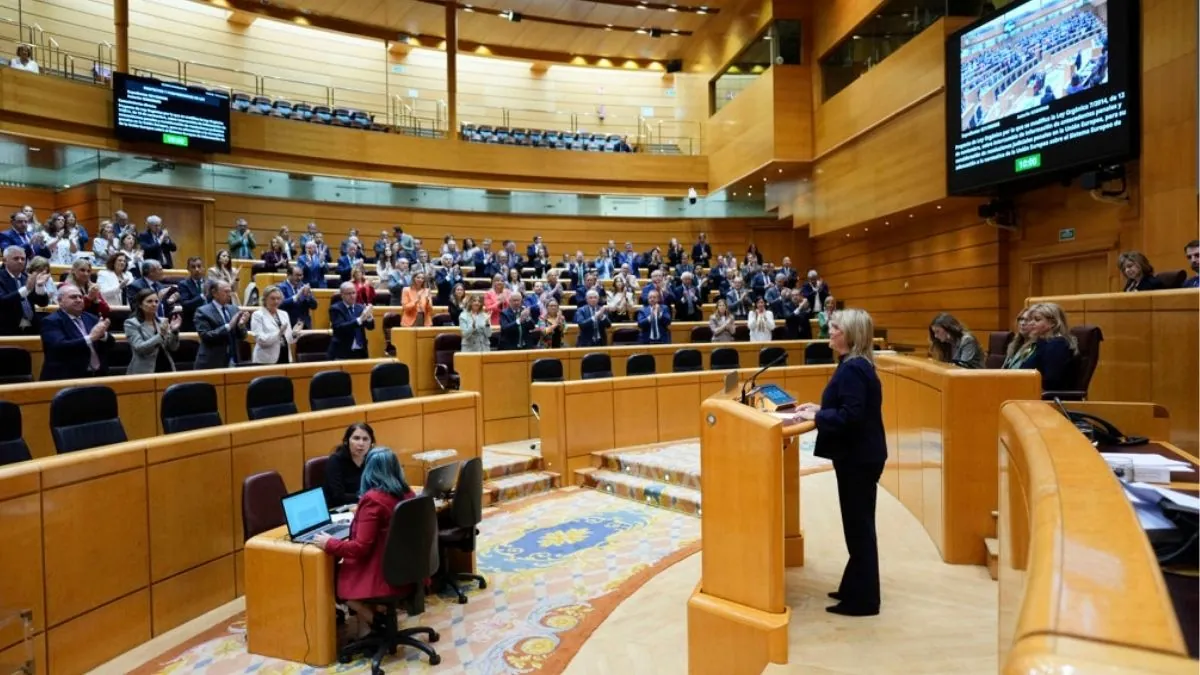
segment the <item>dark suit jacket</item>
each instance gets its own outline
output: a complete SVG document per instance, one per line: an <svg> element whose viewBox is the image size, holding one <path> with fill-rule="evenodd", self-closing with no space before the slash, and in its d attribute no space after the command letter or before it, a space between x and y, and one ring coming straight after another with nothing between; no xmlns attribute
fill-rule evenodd
<svg viewBox="0 0 1200 675"><path fill-rule="evenodd" d="M351 277L351 272L356 264L363 261L362 257L351 258L345 254L338 258L337 270L342 282L349 281Z"/></svg>
<svg viewBox="0 0 1200 675"><path fill-rule="evenodd" d="M140 291L144 289L151 289L157 292L171 285L160 282L153 282L143 277L141 277L130 283L125 292L126 305L131 305L133 300ZM174 306L178 300L179 295L174 294L167 296L168 300L164 303L163 314L168 317Z"/></svg>
<svg viewBox="0 0 1200 675"><path fill-rule="evenodd" d="M699 288L693 285L691 289L694 296L692 303L691 311L689 313L688 304L684 298L685 292L685 288L681 285L676 287L674 291L675 309L675 317L681 321L703 321L702 302L702 297Z"/></svg>
<svg viewBox="0 0 1200 675"><path fill-rule="evenodd" d="M606 330L611 327L611 320L607 314L599 320L594 320L594 311L591 306L586 304L577 308L575 312L575 321L579 327L579 334L577 338L576 347L583 347L605 346L607 342Z"/></svg>
<svg viewBox="0 0 1200 675"><path fill-rule="evenodd" d="M536 322L531 311L531 318L524 321L519 320L519 313L515 312L510 308L506 308L500 314L500 331L498 343L499 350L506 350L529 349L534 347L537 341L533 339L533 334L536 329Z"/></svg>
<svg viewBox="0 0 1200 675"><path fill-rule="evenodd" d="M872 363L861 357L842 360L822 393L821 406L815 417L818 434L814 453L819 457L854 464L883 464L888 456L882 418L882 393L880 381Z"/></svg>
<svg viewBox="0 0 1200 675"><path fill-rule="evenodd" d="M156 260L163 264L164 269L173 267L173 259L172 252L177 250L176 244L168 237L164 243L160 245L157 237L148 230L138 235L138 240L143 252L143 260Z"/></svg>
<svg viewBox="0 0 1200 675"><path fill-rule="evenodd" d="M306 254L302 254L296 262L301 266L303 273L302 281L314 289L326 287L325 272L325 262L318 255L311 258Z"/></svg>
<svg viewBox="0 0 1200 675"><path fill-rule="evenodd" d="M375 324L373 319L360 326L356 320L366 306L357 304L350 307L339 301L332 304L329 309L332 332L331 341L327 355L330 360L344 360L356 358L353 347L356 336L363 352L367 347L366 329L374 329Z"/></svg>
<svg viewBox="0 0 1200 675"><path fill-rule="evenodd" d="M15 280L5 269L0 269L0 335L21 335L20 323L24 315L22 307L23 300L20 296L20 288L26 285L28 278L27 274L23 273ZM31 292L26 299L33 307L48 305L49 299L46 295L36 294ZM33 332L31 327L27 332Z"/></svg>
<svg viewBox="0 0 1200 675"><path fill-rule="evenodd" d="M24 239L14 229L10 228L0 233L0 253L5 248L12 246L17 246L21 247L25 250L27 261L34 256L34 250L30 242L31 236L27 228Z"/></svg>
<svg viewBox="0 0 1200 675"><path fill-rule="evenodd" d="M824 309L824 305L829 295L829 288L827 284L822 284L819 293L813 289L811 284L805 281L800 284L800 290L802 297L808 300L811 309L816 310L816 301L813 296L819 295L822 309Z"/></svg>
<svg viewBox="0 0 1200 675"><path fill-rule="evenodd" d="M1140 292L1161 290L1165 289L1164 283L1155 276L1144 276L1135 286L1131 281L1127 280L1124 287L1124 292L1132 292L1136 291Z"/></svg>
<svg viewBox="0 0 1200 675"><path fill-rule="evenodd" d="M1032 354L1016 367L1023 369L1036 369L1042 375L1042 391L1055 391L1072 390L1077 386L1075 381L1077 357L1064 337L1054 337L1047 340L1039 341Z"/></svg>
<svg viewBox="0 0 1200 675"><path fill-rule="evenodd" d="M195 281L189 278L178 282L176 286L179 292L176 298L183 311L183 322L181 328L182 332L195 332L194 315L196 310L206 302L204 291L205 279Z"/></svg>
<svg viewBox="0 0 1200 675"><path fill-rule="evenodd" d="M656 320L651 316L651 309L649 305L641 307L637 315L637 322L639 329L639 344L668 344L672 341L669 329L671 321L671 314L669 306L659 304L660 312ZM657 339L651 337L651 328L656 322L658 326L657 332Z"/></svg>
<svg viewBox="0 0 1200 675"><path fill-rule="evenodd" d="M705 244L695 243L692 248L691 258L695 264L705 266L711 258L712 254L710 245L706 243Z"/></svg>
<svg viewBox="0 0 1200 675"><path fill-rule="evenodd" d="M39 380L58 380L84 378L90 375L103 375L107 373L107 353L115 339L110 331L105 339L92 343L100 360L100 369L94 373L89 373L91 352L85 339L69 315L64 310L58 310L42 319L40 326L41 335L45 357ZM97 316L85 312L81 316L85 329L90 332L100 320Z"/></svg>
<svg viewBox="0 0 1200 675"><path fill-rule="evenodd" d="M200 306L196 311L194 317L195 327L200 339L200 343L194 366L195 370L223 368L229 367L231 359L236 362L236 350L233 345L245 338L246 330L245 325L237 326L230 332L227 320L218 309L215 303L209 302ZM237 306L229 306L231 314L237 310Z"/></svg>
<svg viewBox="0 0 1200 675"><path fill-rule="evenodd" d="M310 329L312 325L311 311L317 307L317 301L311 293L305 298L300 297L297 289L293 288L290 283L285 281L278 286L284 298L279 308L287 313L289 319L302 321L304 329Z"/></svg>

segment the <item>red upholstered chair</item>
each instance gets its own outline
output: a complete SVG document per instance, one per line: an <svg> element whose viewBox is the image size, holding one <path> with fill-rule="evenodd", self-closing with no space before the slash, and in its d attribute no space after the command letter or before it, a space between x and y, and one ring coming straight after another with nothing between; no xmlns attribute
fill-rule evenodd
<svg viewBox="0 0 1200 675"><path fill-rule="evenodd" d="M303 475L304 489L310 489L316 487L322 487L325 483L326 467L329 460L329 456L319 456L306 461L303 471Z"/></svg>
<svg viewBox="0 0 1200 675"><path fill-rule="evenodd" d="M243 482L242 497L242 512L244 540L248 540L254 536L286 524L281 500L288 495L286 486L280 474L274 471L269 471L248 476Z"/></svg>
<svg viewBox="0 0 1200 675"><path fill-rule="evenodd" d="M1002 367L1006 356L1007 345L1013 337L1013 333L1009 331L993 331L989 333L987 353L985 363L985 367L989 369L998 369Z"/></svg>
<svg viewBox="0 0 1200 675"><path fill-rule="evenodd" d="M1182 269L1178 269L1160 272L1155 275L1163 284L1165 289L1171 289L1182 288L1183 284L1187 277L1186 271Z"/></svg>
<svg viewBox="0 0 1200 675"><path fill-rule="evenodd" d="M434 340L435 378L436 382L443 391L458 390L460 385L459 376L454 368L454 355L461 350L462 337L458 334L438 334Z"/></svg>

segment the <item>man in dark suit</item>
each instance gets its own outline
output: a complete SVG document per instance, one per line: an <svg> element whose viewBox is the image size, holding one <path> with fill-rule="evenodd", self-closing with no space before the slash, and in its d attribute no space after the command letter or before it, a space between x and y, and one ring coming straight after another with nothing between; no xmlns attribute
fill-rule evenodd
<svg viewBox="0 0 1200 675"><path fill-rule="evenodd" d="M699 267L707 267L712 255L712 251L711 247L707 242L706 233L700 232L697 242L693 245L691 255L692 261Z"/></svg>
<svg viewBox="0 0 1200 675"><path fill-rule="evenodd" d="M152 215L146 218L147 230L138 236L138 240L143 252L143 260L154 260L160 262L163 267L168 269L173 267L173 258L172 253L177 250L177 246L171 239L167 231L162 228L162 222L160 216Z"/></svg>
<svg viewBox="0 0 1200 675"><path fill-rule="evenodd" d="M811 326L810 320L812 315L807 302L802 297L799 292L784 288L780 295L779 300L770 306L774 318L784 320L788 339L812 339Z"/></svg>
<svg viewBox="0 0 1200 675"><path fill-rule="evenodd" d="M589 267L582 251L577 251L574 261L569 264L567 273L572 282L572 288L577 289L584 288Z"/></svg>
<svg viewBox="0 0 1200 675"><path fill-rule="evenodd" d="M795 289L798 282L798 274L794 268L792 267L790 257L785 256L782 261L782 265L777 272L785 275L785 284L788 288Z"/></svg>
<svg viewBox="0 0 1200 675"><path fill-rule="evenodd" d="M162 315L169 317L175 306L174 297L178 291L176 287L163 283L164 272L162 264L156 260L145 260L141 266L141 276L128 286L125 293L127 305L132 303L132 301L141 290L146 289L154 291L159 296Z"/></svg>
<svg viewBox="0 0 1200 675"><path fill-rule="evenodd" d="M352 282L343 282L339 288L340 298L335 298L329 309L332 336L327 356L331 360L363 359L367 357L367 341L366 330L373 330L375 326L373 315L373 305L356 305L356 291Z"/></svg>
<svg viewBox="0 0 1200 675"><path fill-rule="evenodd" d="M232 289L226 281L215 281L210 286L211 302L201 305L195 312L194 323L201 342L194 365L195 370L222 368L234 366L237 362L237 345L246 336L246 328L250 315L249 311L240 311L232 301Z"/></svg>
<svg viewBox="0 0 1200 675"><path fill-rule="evenodd" d="M365 262L359 250L358 244L354 241L348 241L346 248L346 253L338 258L337 271L340 277L341 281L345 282L351 280L351 274L354 267Z"/></svg>
<svg viewBox="0 0 1200 675"><path fill-rule="evenodd" d="M114 339L108 331L109 321L83 311L85 302L82 292L73 285L63 285L59 293L59 310L41 320L40 329L44 355L44 361L40 376L41 381L72 379L100 376L107 374L107 356Z"/></svg>
<svg viewBox="0 0 1200 675"><path fill-rule="evenodd" d="M807 281L800 289L802 295L808 302L811 309L814 313L822 311L824 307L825 302L830 295L830 291L827 285L816 270L809 270L807 277Z"/></svg>
<svg viewBox="0 0 1200 675"><path fill-rule="evenodd" d="M278 286L284 298L279 308L288 314L289 319L301 322L305 329L311 329L312 325L311 311L317 308L317 302L311 291L310 287L303 282L304 270L298 265L291 265L289 269L289 274L287 279Z"/></svg>
<svg viewBox="0 0 1200 675"><path fill-rule="evenodd" d="M1200 288L1200 240L1191 240L1185 247L1185 253L1188 258L1190 266L1193 276L1186 280L1183 285L1184 288Z"/></svg>
<svg viewBox="0 0 1200 675"><path fill-rule="evenodd" d="M498 349L503 350L510 350L529 349L535 347L536 341L532 338L536 327L533 311L528 307L524 307L523 298L520 292L514 292L509 295L508 302L508 307L501 311L499 319L500 325L500 331Z"/></svg>
<svg viewBox="0 0 1200 675"><path fill-rule="evenodd" d="M25 272L26 258L24 249L16 244L4 248L3 269L0 273L0 335L19 335L35 333L36 307L49 305L49 299L44 290L45 285L51 276L46 272L31 276Z"/></svg>
<svg viewBox="0 0 1200 675"><path fill-rule="evenodd" d="M639 329L639 344L669 344L671 340L669 326L671 322L671 315L669 307L660 304L660 296L658 291L652 289L647 296L647 304L638 311L637 322Z"/></svg>
<svg viewBox="0 0 1200 675"><path fill-rule="evenodd" d="M702 303L700 299L700 292L694 283L694 275L690 272L684 272L681 277L681 283L675 290L675 316L681 321L703 321Z"/></svg>
<svg viewBox="0 0 1200 675"><path fill-rule="evenodd" d="M539 248L543 246L543 239L541 235L535 235L531 244L527 246L526 253L526 258L530 260L537 260Z"/></svg>
<svg viewBox="0 0 1200 675"><path fill-rule="evenodd" d="M576 344L577 347L590 347L605 346L607 342L606 330L611 327L612 321L607 315L607 308L599 303L599 295L594 288L586 292L586 304L577 308L575 315L575 321L579 328L579 333Z"/></svg>
<svg viewBox="0 0 1200 675"><path fill-rule="evenodd" d="M203 261L199 256L193 256L187 260L188 277L177 284L178 294L177 301L182 310L183 317L182 330L186 332L195 332L194 317L196 310L206 302L205 285L205 269Z"/></svg>
<svg viewBox="0 0 1200 675"><path fill-rule="evenodd" d="M30 218L23 211L16 211L10 217L10 229L0 232L0 248L5 249L11 246L18 246L24 250L26 259L30 259L34 256L32 234L29 230Z"/></svg>

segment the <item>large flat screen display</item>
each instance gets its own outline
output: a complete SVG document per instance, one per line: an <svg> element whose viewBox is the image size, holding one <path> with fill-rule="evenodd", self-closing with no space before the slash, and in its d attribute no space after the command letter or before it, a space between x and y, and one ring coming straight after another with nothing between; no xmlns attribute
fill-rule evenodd
<svg viewBox="0 0 1200 675"><path fill-rule="evenodd" d="M988 193L1054 179L1108 161L1118 161L1136 156L1139 136L1137 0L1025 0L967 26L950 36L946 44L947 160L948 191L955 195Z"/></svg>
<svg viewBox="0 0 1200 675"><path fill-rule="evenodd" d="M141 143L150 143L211 153L228 153L230 149L230 102L228 94L117 72L113 77L115 134L119 140Z"/></svg>

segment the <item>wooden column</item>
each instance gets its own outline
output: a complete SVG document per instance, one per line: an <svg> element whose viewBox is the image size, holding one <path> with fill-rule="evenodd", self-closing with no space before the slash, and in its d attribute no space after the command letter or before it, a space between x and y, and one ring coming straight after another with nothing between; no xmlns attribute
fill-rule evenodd
<svg viewBox="0 0 1200 675"><path fill-rule="evenodd" d="M114 21L116 56L116 71L129 73L129 39L128 35L129 19L129 0L114 0Z"/></svg>
<svg viewBox="0 0 1200 675"><path fill-rule="evenodd" d="M457 4L456 0L448 0L445 5L445 31L447 63L446 73L447 91L447 139L458 140L457 91Z"/></svg>

